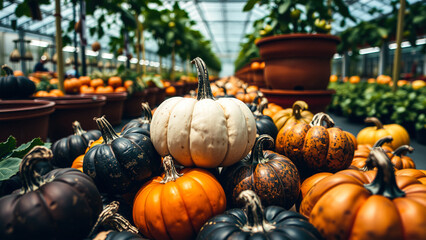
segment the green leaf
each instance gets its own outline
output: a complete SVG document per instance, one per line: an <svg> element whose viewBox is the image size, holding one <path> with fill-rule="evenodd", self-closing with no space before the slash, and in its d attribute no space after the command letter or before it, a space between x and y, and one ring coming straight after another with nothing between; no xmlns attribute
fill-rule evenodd
<svg viewBox="0 0 426 240"><path fill-rule="evenodd" d="M278 7L278 11L280 14L284 14L289 8L292 2L293 1L286 1Z"/></svg>
<svg viewBox="0 0 426 240"><path fill-rule="evenodd" d="M0 143L0 159L4 158L5 156L9 155L16 146L16 140L13 136L9 136L5 143L4 142Z"/></svg>
<svg viewBox="0 0 426 240"><path fill-rule="evenodd" d="M254 5L258 2L260 1L258 0L251 0L247 1L247 2L243 9L244 12L249 11L252 9L253 9Z"/></svg>
<svg viewBox="0 0 426 240"><path fill-rule="evenodd" d="M23 144L17 148L13 150L11 156L9 157L21 158L25 156L33 147L38 146L42 146L44 145L43 141L39 138L36 138L31 141L27 143Z"/></svg>
<svg viewBox="0 0 426 240"><path fill-rule="evenodd" d="M23 159L17 158L9 158L0 162L0 181L6 180L8 179L19 171L19 166L22 160Z"/></svg>
<svg viewBox="0 0 426 240"><path fill-rule="evenodd" d="M16 7L15 12L16 17L29 16L31 15L31 12L29 6L26 2L22 2L24 3L21 3Z"/></svg>

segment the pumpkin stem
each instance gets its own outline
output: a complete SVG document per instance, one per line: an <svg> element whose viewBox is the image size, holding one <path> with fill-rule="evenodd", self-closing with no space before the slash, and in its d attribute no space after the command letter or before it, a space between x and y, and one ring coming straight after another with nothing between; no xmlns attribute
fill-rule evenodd
<svg viewBox="0 0 426 240"><path fill-rule="evenodd" d="M141 123L148 124L151 122L152 117L152 113L148 102L143 102L145 103L141 103L142 109L142 116L141 120L142 119Z"/></svg>
<svg viewBox="0 0 426 240"><path fill-rule="evenodd" d="M274 141L272 137L266 134L262 134L257 138L251 153L250 160L251 164L255 165L259 163L264 163L268 162L268 159L264 157L263 150L264 143L267 143L269 147L274 145Z"/></svg>
<svg viewBox="0 0 426 240"><path fill-rule="evenodd" d="M247 223L242 229L243 231L252 232L266 232L270 230L276 228L272 224L268 223L264 218L264 213L260 198L256 194L253 190L243 190L239 195L237 200L241 201L242 200L245 204L244 211L246 215L247 219Z"/></svg>
<svg viewBox="0 0 426 240"><path fill-rule="evenodd" d="M165 184L172 181L176 181L179 177L183 176L183 174L178 173L173 162L172 156L168 155L163 158L163 165L165 173L165 175L163 179L160 183L164 183Z"/></svg>
<svg viewBox="0 0 426 240"><path fill-rule="evenodd" d="M250 105L256 107L257 110L257 107L260 101L263 97L263 93L262 93L258 91L256 97L255 97Z"/></svg>
<svg viewBox="0 0 426 240"><path fill-rule="evenodd" d="M395 156L401 157L402 155L406 155L408 153L412 153L414 150L414 148L408 145L403 145L399 147L394 151L391 153Z"/></svg>
<svg viewBox="0 0 426 240"><path fill-rule="evenodd" d="M87 132L83 130L80 123L78 121L74 121L72 124L72 126L74 131L74 135L76 135L80 136L84 134L85 133Z"/></svg>
<svg viewBox="0 0 426 240"><path fill-rule="evenodd" d="M311 127L318 126L323 126L323 120L326 124L325 128L330 128L334 126L334 122L332 118L328 115L322 112L315 114L310 124Z"/></svg>
<svg viewBox="0 0 426 240"><path fill-rule="evenodd" d="M197 100L208 99L212 99L214 100L210 85L209 77L206 65L202 59L198 57L197 57L190 62L194 64L195 64L197 70L198 78L198 91Z"/></svg>
<svg viewBox="0 0 426 240"><path fill-rule="evenodd" d="M373 148L380 147L382 147L385 143L389 143L393 141L393 137L391 136L386 136L384 137L383 137L376 141L376 142L373 146Z"/></svg>
<svg viewBox="0 0 426 240"><path fill-rule="evenodd" d="M36 164L42 161L46 161L50 162L53 157L53 154L51 150L43 146L35 146L32 150L25 155L22 160L19 167L19 174L22 180L23 186L21 192L23 194L33 191L37 189L44 184L44 181L40 174L35 170Z"/></svg>
<svg viewBox="0 0 426 240"><path fill-rule="evenodd" d="M293 107L292 105L293 111L292 115L297 119L302 119L301 112L309 108L306 102L302 101L296 101L295 103L294 101Z"/></svg>
<svg viewBox="0 0 426 240"><path fill-rule="evenodd" d="M369 184L364 184L364 187L368 190L374 195L381 195L386 197L392 199L405 196L405 192L404 192L397 186L395 177L393 164L382 148L373 148L370 152L366 162L366 166L370 168L377 167L377 173L375 179Z"/></svg>
<svg viewBox="0 0 426 240"><path fill-rule="evenodd" d="M111 144L112 141L118 138L119 138L118 134L115 132L111 124L106 120L105 116L103 116L99 118L94 118L102 134L103 139L105 144Z"/></svg>
<svg viewBox="0 0 426 240"><path fill-rule="evenodd" d="M266 98L262 98L261 102L260 103L257 107L256 111L253 114L256 116L263 116L263 111L268 104L268 100Z"/></svg>
<svg viewBox="0 0 426 240"><path fill-rule="evenodd" d="M2 65L1 69L5 72L6 76L13 76L13 74L14 74L12 69L8 66L5 64L3 65Z"/></svg>
<svg viewBox="0 0 426 240"><path fill-rule="evenodd" d="M106 226L113 229L113 230L121 232L124 231L132 232L133 233L138 234L138 229L132 225L129 221L120 214L118 212L119 206L119 202L117 201L113 201L105 207L99 216L89 235L87 236L91 236L95 231L95 230L101 226Z"/></svg>
<svg viewBox="0 0 426 240"><path fill-rule="evenodd" d="M376 127L376 130L383 129L384 129L384 127L380 120L378 118L374 117L369 117L364 120L367 123L374 123Z"/></svg>

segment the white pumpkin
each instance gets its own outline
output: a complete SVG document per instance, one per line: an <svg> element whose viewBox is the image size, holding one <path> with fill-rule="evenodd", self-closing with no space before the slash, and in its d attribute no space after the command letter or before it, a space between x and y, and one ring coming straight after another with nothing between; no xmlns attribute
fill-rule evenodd
<svg viewBox="0 0 426 240"><path fill-rule="evenodd" d="M229 166L237 162L247 155L253 146L256 138L256 129L254 116L245 104L239 100L234 98L222 98L216 101L212 95L207 72L204 62L199 58L192 60L196 65L199 79L198 94L197 99L177 97L170 98L165 101L158 107L153 116L150 127L151 139L155 148L161 156L172 155L176 161L185 166L195 166L207 168L212 168L220 166Z"/></svg>

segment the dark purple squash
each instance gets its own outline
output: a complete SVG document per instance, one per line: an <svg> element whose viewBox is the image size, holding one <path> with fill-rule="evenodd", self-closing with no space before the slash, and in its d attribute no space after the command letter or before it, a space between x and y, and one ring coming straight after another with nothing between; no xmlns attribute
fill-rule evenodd
<svg viewBox="0 0 426 240"><path fill-rule="evenodd" d="M139 187L142 182L159 173L161 164L161 160L152 143L149 137L149 132L141 128L130 128L124 131L119 136L114 130L110 123L103 117L95 119L98 126L101 131L104 142L100 144L91 147L89 151L85 154L83 162L83 172L92 177L100 192L112 194L123 194L135 187Z"/></svg>
<svg viewBox="0 0 426 240"><path fill-rule="evenodd" d="M252 190L246 190L240 193L239 198L243 200L245 205L243 209L238 208L229 210L222 214L216 216L203 225L196 239L199 240L285 240L311 240L322 239L321 235L315 227L311 225L305 217L298 213L293 211L286 211L283 207L271 206L264 209L258 196Z"/></svg>
<svg viewBox="0 0 426 240"><path fill-rule="evenodd" d="M0 239L4 240L33 239L81 239L87 236L95 223L102 208L101 196L91 178L78 170L69 168L63 169L56 169L43 176L41 176L33 170L38 162L51 160L53 154L48 148L40 146L35 146L28 154L24 156L20 166L20 174L23 181L23 187L20 192L15 192L0 199Z"/></svg>
<svg viewBox="0 0 426 240"><path fill-rule="evenodd" d="M275 140L277 136L278 132L278 130L276 126L271 117L264 115L263 114L264 107L268 105L268 102L266 98L263 98L261 102L257 107L256 111L253 112L255 119L257 131L257 134L260 135L266 134L270 136Z"/></svg>
<svg viewBox="0 0 426 240"><path fill-rule="evenodd" d="M3 64L2 69L6 74L6 76L0 78L0 98L7 99L20 99L27 98L35 92L36 88L35 83L26 77L22 76L15 77L13 74L13 70L9 67Z"/></svg>
<svg viewBox="0 0 426 240"><path fill-rule="evenodd" d="M141 104L142 106L142 115L140 118L134 119L130 121L125 125L123 127L121 131L123 132L124 131L130 128L136 127L144 129L148 131L149 133L150 129L150 125L152 117L152 113L148 103L146 102Z"/></svg>
<svg viewBox="0 0 426 240"><path fill-rule="evenodd" d="M98 130L84 131L78 121L74 121L73 126L74 134L64 138L58 140L52 145L52 149L54 157L52 163L55 166L64 168L65 167L71 167L74 160L79 156L85 153L90 141L95 141L101 137L101 132Z"/></svg>
<svg viewBox="0 0 426 240"><path fill-rule="evenodd" d="M261 135L257 140L250 154L241 161L229 167L223 169L220 175L220 181L224 189L228 203L227 207L232 207L239 206L237 198L242 191L247 190L253 190L260 198L265 206L269 206L273 205L283 207L287 209L291 208L295 202L299 194L300 188L300 183L299 174L295 165L286 157L269 150L263 151L263 146L265 142L273 146L273 139L268 135Z"/></svg>

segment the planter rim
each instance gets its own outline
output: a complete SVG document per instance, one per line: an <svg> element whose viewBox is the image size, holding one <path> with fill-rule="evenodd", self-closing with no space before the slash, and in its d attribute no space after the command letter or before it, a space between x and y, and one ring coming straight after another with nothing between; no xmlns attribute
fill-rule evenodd
<svg viewBox="0 0 426 240"><path fill-rule="evenodd" d="M127 98L128 94L127 92L115 92L111 93L97 93L85 94L81 94L82 96L93 97L99 96L100 97L102 96L106 98L106 101L123 100L124 100Z"/></svg>
<svg viewBox="0 0 426 240"><path fill-rule="evenodd" d="M262 38L255 43L259 48L262 45L279 41L291 40L312 39L320 39L325 40L334 41L338 44L340 42L340 38L334 35L328 34L317 34L299 33L295 33L293 34L284 34Z"/></svg>
<svg viewBox="0 0 426 240"><path fill-rule="evenodd" d="M305 94L312 95L324 95L335 94L336 91L334 89L324 90L290 90L272 89L268 89L262 88L259 90L263 93L273 95L307 95Z"/></svg>
<svg viewBox="0 0 426 240"><path fill-rule="evenodd" d="M32 100L0 100L0 105L7 104L14 104L18 105L25 104L29 106L23 107L17 107L13 108L3 109L0 108L0 113L20 112L38 110L52 108L55 106L55 102L51 101L42 100L36 99Z"/></svg>
<svg viewBox="0 0 426 240"><path fill-rule="evenodd" d="M105 103L106 99L106 97L102 95L88 96L90 95L77 94L79 95L67 95L60 97L43 97L43 99L45 99L49 101L54 101L58 107L60 105L78 104L82 104L87 103L85 104L98 103ZM38 99L42 100L42 98L35 98Z"/></svg>

